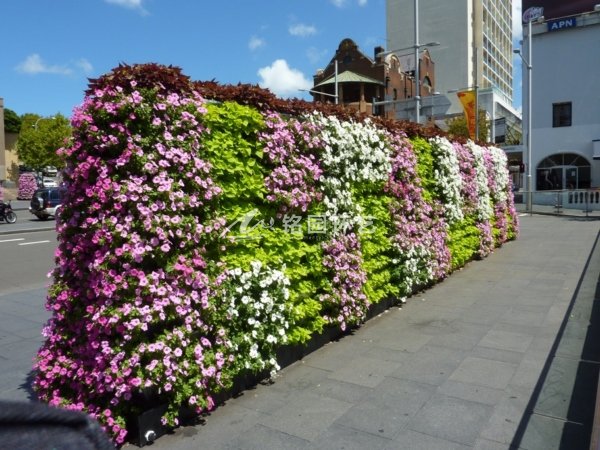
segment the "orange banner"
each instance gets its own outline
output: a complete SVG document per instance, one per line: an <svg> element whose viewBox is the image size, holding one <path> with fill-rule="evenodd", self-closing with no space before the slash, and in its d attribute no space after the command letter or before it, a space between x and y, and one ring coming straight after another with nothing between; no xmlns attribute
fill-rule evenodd
<svg viewBox="0 0 600 450"><path fill-rule="evenodd" d="M472 90L468 91L463 91L456 93L463 107L469 133L470 137L475 140L476 117L475 104L475 91Z"/></svg>

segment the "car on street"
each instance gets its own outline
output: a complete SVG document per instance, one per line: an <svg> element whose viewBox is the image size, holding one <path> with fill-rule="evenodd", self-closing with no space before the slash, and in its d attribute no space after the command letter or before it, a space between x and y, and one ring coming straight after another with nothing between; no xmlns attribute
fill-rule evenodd
<svg viewBox="0 0 600 450"><path fill-rule="evenodd" d="M58 185L55 179L49 177L45 177L42 179L42 183L43 187L58 187Z"/></svg>
<svg viewBox="0 0 600 450"><path fill-rule="evenodd" d="M35 191L30 203L29 211L39 219L42 220L46 220L50 217L56 217L62 205L63 198L66 191L66 189L61 187L49 187L47 188L42 188Z"/></svg>
<svg viewBox="0 0 600 450"><path fill-rule="evenodd" d="M56 177L58 172L57 168L52 166L46 166L43 171L43 174L46 176L52 177Z"/></svg>

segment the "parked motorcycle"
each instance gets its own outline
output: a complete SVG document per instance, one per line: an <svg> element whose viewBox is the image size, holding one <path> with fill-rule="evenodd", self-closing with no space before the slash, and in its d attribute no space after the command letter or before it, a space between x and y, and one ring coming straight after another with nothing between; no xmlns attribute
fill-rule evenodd
<svg viewBox="0 0 600 450"><path fill-rule="evenodd" d="M0 201L0 221L5 221L10 224L11 224L15 223L17 219L17 215L16 214L12 209L12 207L10 201L7 203Z"/></svg>

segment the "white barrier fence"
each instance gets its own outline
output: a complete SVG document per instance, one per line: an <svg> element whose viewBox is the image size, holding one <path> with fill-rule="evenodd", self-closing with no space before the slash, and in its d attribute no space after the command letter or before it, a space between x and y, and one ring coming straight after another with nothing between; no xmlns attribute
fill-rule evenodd
<svg viewBox="0 0 600 450"><path fill-rule="evenodd" d="M532 211L542 213L589 215L591 213L600 211L600 189L581 189L578 190L536 191L532 192ZM519 211L526 211L527 192L514 192L516 206Z"/></svg>

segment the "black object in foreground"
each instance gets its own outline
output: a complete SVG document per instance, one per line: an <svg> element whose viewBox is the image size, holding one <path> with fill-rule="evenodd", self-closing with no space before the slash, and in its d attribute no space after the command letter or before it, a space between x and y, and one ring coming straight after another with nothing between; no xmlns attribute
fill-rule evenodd
<svg viewBox="0 0 600 450"><path fill-rule="evenodd" d="M40 403L34 403L7 401L0 400L0 449L21 450L53 449L60 450L114 450L114 446L97 422L85 413L56 408Z"/></svg>

